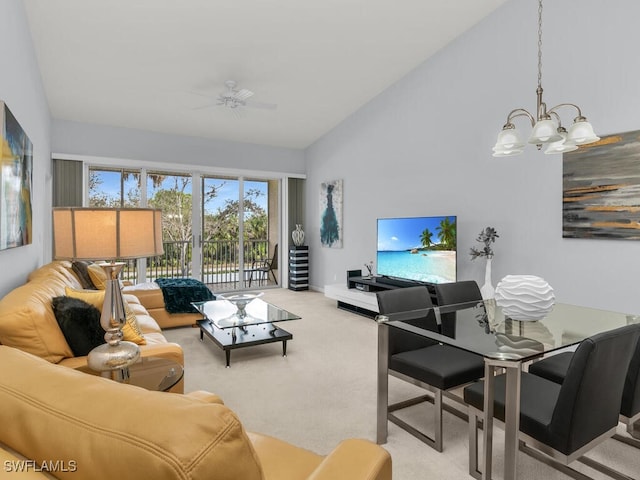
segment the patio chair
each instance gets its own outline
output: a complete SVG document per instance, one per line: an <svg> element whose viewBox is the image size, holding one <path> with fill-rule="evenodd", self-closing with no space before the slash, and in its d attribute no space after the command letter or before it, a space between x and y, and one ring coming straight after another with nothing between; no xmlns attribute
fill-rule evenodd
<svg viewBox="0 0 640 480"><path fill-rule="evenodd" d="M269 274L270 272L276 285L278 284L277 278L274 272L278 267L278 244L275 244L274 251L272 258L253 260L251 268L244 271L250 274L249 275L248 285L250 288L253 280L254 273L259 274L259 280L261 281L268 280Z"/></svg>

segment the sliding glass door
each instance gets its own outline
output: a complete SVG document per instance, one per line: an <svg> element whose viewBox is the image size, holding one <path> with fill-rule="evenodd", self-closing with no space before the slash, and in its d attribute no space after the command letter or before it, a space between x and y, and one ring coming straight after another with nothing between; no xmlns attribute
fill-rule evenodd
<svg viewBox="0 0 640 480"><path fill-rule="evenodd" d="M91 167L89 171L89 206L122 207L147 206L163 210L163 230L164 256L140 262L130 261L123 271L123 278L133 281L153 280L159 277L186 277L199 278L215 291L226 291L261 288L279 284L278 265L280 180L226 176L213 176L162 171L118 169ZM137 266L144 268L138 274Z"/></svg>
<svg viewBox="0 0 640 480"><path fill-rule="evenodd" d="M193 222L192 207L193 203L192 184L192 176L188 174L182 174L162 172L147 172L146 177L146 184L147 206L162 210L164 255L160 260L150 260L153 266L151 275L154 279L160 276L167 277L191 277L193 272Z"/></svg>
<svg viewBox="0 0 640 480"><path fill-rule="evenodd" d="M201 261L203 282L214 286L214 290L221 291L253 288L277 284L277 264L272 272L268 269L278 242L278 218L277 211L278 181L218 176L202 176L202 197ZM271 201L275 197L275 202Z"/></svg>

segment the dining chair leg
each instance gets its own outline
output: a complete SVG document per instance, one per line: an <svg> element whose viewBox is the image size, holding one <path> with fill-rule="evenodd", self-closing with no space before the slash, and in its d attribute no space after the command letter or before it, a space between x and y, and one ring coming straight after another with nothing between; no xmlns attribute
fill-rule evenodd
<svg viewBox="0 0 640 480"><path fill-rule="evenodd" d="M630 446L640 449L640 420L634 421L628 421L626 430L630 437L625 436L618 434L614 434L613 438Z"/></svg>
<svg viewBox="0 0 640 480"><path fill-rule="evenodd" d="M435 428L434 437L434 449L439 452L443 452L443 411L442 398L443 394L441 389L436 389L434 393L434 430Z"/></svg>
<svg viewBox="0 0 640 480"><path fill-rule="evenodd" d="M474 409L469 408L468 418L469 444L468 448L469 458L469 474L477 480L481 479L482 475L478 467L478 418Z"/></svg>
<svg viewBox="0 0 640 480"><path fill-rule="evenodd" d="M495 374L497 366L487 359L485 359L484 394L483 413L483 461L482 480L490 480L492 476L493 435L494 390L495 386Z"/></svg>
<svg viewBox="0 0 640 480"><path fill-rule="evenodd" d="M388 370L389 329L389 326L380 321L377 328L378 332L378 351L377 374L377 426L376 443L380 445L387 443L388 429L388 391L389 387Z"/></svg>

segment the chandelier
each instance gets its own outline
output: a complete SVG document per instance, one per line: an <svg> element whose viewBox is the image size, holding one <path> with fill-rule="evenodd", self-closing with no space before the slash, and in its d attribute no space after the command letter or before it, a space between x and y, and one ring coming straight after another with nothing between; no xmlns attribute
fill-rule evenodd
<svg viewBox="0 0 640 480"><path fill-rule="evenodd" d="M536 145L539 150L543 144L547 146L545 154L561 153L576 150L578 146L595 142L599 140L594 131L592 126L582 114L581 110L577 105L569 103L563 103L548 109L542 97L543 91L542 84L542 0L538 0L538 83L536 91L537 97L537 110L535 116L520 107L510 112L493 148L493 156L497 157L518 155L524 151L525 144L520 133L512 122L516 117L526 117L531 121L532 131L527 143ZM574 107L577 111L577 115L568 131L563 127L557 110L564 107Z"/></svg>

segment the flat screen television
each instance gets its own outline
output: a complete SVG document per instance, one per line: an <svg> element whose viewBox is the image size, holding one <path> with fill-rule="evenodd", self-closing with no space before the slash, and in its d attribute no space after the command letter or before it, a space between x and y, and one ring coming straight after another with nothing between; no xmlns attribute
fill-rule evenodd
<svg viewBox="0 0 640 480"><path fill-rule="evenodd" d="M444 283L456 281L457 269L456 255L457 251L456 216L430 216L428 217L383 218L377 219L377 260L376 269L377 275L432 283Z"/></svg>

